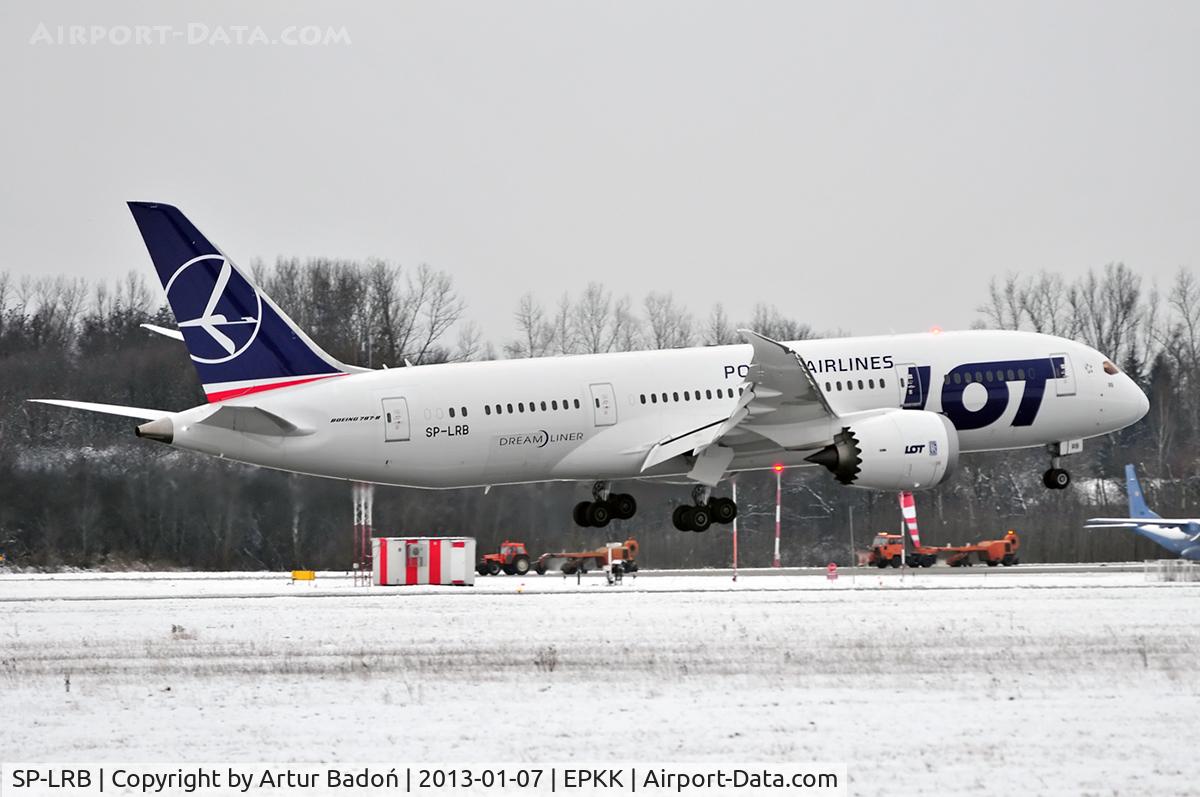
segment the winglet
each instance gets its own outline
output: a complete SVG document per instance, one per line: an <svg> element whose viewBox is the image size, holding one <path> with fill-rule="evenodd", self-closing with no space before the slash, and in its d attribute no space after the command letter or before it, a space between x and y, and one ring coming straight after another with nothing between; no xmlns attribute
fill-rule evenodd
<svg viewBox="0 0 1200 797"><path fill-rule="evenodd" d="M828 415L836 416L803 357L783 343L769 338L749 329L737 330L754 347L754 354L748 379L756 385L782 384L783 380L771 378L773 374L789 372L798 367L808 385L811 395L802 397L806 400L816 400Z"/></svg>

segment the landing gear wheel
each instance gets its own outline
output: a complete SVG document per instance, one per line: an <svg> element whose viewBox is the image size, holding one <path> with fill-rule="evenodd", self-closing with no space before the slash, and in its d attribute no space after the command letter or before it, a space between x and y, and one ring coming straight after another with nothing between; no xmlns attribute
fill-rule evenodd
<svg viewBox="0 0 1200 797"><path fill-rule="evenodd" d="M583 501L576 504L573 513L573 518L576 525L583 527L587 527L591 525L588 519L588 510L591 505L590 502Z"/></svg>
<svg viewBox="0 0 1200 797"><path fill-rule="evenodd" d="M615 494L610 497L608 502L610 507L613 518L623 520L632 518L635 514L637 510L637 503L633 496L629 494Z"/></svg>
<svg viewBox="0 0 1200 797"><path fill-rule="evenodd" d="M499 574L501 570L499 563L494 561L488 561L486 566L488 575L495 576Z"/></svg>
<svg viewBox="0 0 1200 797"><path fill-rule="evenodd" d="M611 518L612 514L608 504L604 502L593 502L588 507L586 511L587 525L599 528L607 526Z"/></svg>
<svg viewBox="0 0 1200 797"><path fill-rule="evenodd" d="M678 530L683 531L690 531L692 527L691 524L691 518L692 508L686 505L677 506L673 513L673 523Z"/></svg>
<svg viewBox="0 0 1200 797"><path fill-rule="evenodd" d="M696 532L704 532L708 530L712 522L712 518L708 508L705 506L691 507L690 516L690 525L692 530Z"/></svg>
<svg viewBox="0 0 1200 797"><path fill-rule="evenodd" d="M1065 469L1057 468L1051 468L1044 473L1043 482L1048 489L1061 490L1066 488L1070 483L1070 475Z"/></svg>
<svg viewBox="0 0 1200 797"><path fill-rule="evenodd" d="M513 560L512 567L513 574L522 576L527 574L530 569L530 561L527 555L519 555Z"/></svg>
<svg viewBox="0 0 1200 797"><path fill-rule="evenodd" d="M737 514L737 506L731 499L725 498L715 498L710 503L710 509L713 522L720 524L727 524L733 521Z"/></svg>

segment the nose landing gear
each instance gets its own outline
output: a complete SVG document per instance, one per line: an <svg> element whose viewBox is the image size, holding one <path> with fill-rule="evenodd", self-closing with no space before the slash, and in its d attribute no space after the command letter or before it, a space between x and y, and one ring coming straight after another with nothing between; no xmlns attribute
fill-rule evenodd
<svg viewBox="0 0 1200 797"><path fill-rule="evenodd" d="M1048 444L1047 448L1051 458L1051 467L1043 475L1043 484L1047 489L1056 490L1066 489L1071 480L1070 474L1060 466L1062 457L1082 452L1082 440L1071 440Z"/></svg>
<svg viewBox="0 0 1200 797"><path fill-rule="evenodd" d="M1070 474L1064 469L1053 466L1052 460L1052 467L1045 472L1043 476L1043 481L1044 485L1047 489L1058 490L1064 489L1070 484Z"/></svg>

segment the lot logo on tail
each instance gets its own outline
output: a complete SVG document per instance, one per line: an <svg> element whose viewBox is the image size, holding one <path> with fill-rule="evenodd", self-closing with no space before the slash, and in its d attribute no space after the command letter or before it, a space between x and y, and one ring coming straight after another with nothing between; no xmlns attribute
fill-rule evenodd
<svg viewBox="0 0 1200 797"><path fill-rule="evenodd" d="M199 363L218 364L233 360L248 349L258 335L262 316L262 301L257 289L221 254L209 254L190 259L178 268L167 283L166 292L188 346L192 359Z"/></svg>

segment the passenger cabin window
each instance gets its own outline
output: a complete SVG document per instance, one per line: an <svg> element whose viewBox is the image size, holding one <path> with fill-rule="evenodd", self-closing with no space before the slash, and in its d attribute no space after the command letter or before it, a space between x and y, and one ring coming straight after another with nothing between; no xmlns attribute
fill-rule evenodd
<svg viewBox="0 0 1200 797"><path fill-rule="evenodd" d="M579 399L574 399L574 408L579 409L581 405Z"/></svg>
<svg viewBox="0 0 1200 797"><path fill-rule="evenodd" d="M454 418L456 413L455 408L451 407L450 409L449 407L449 417Z"/></svg>

